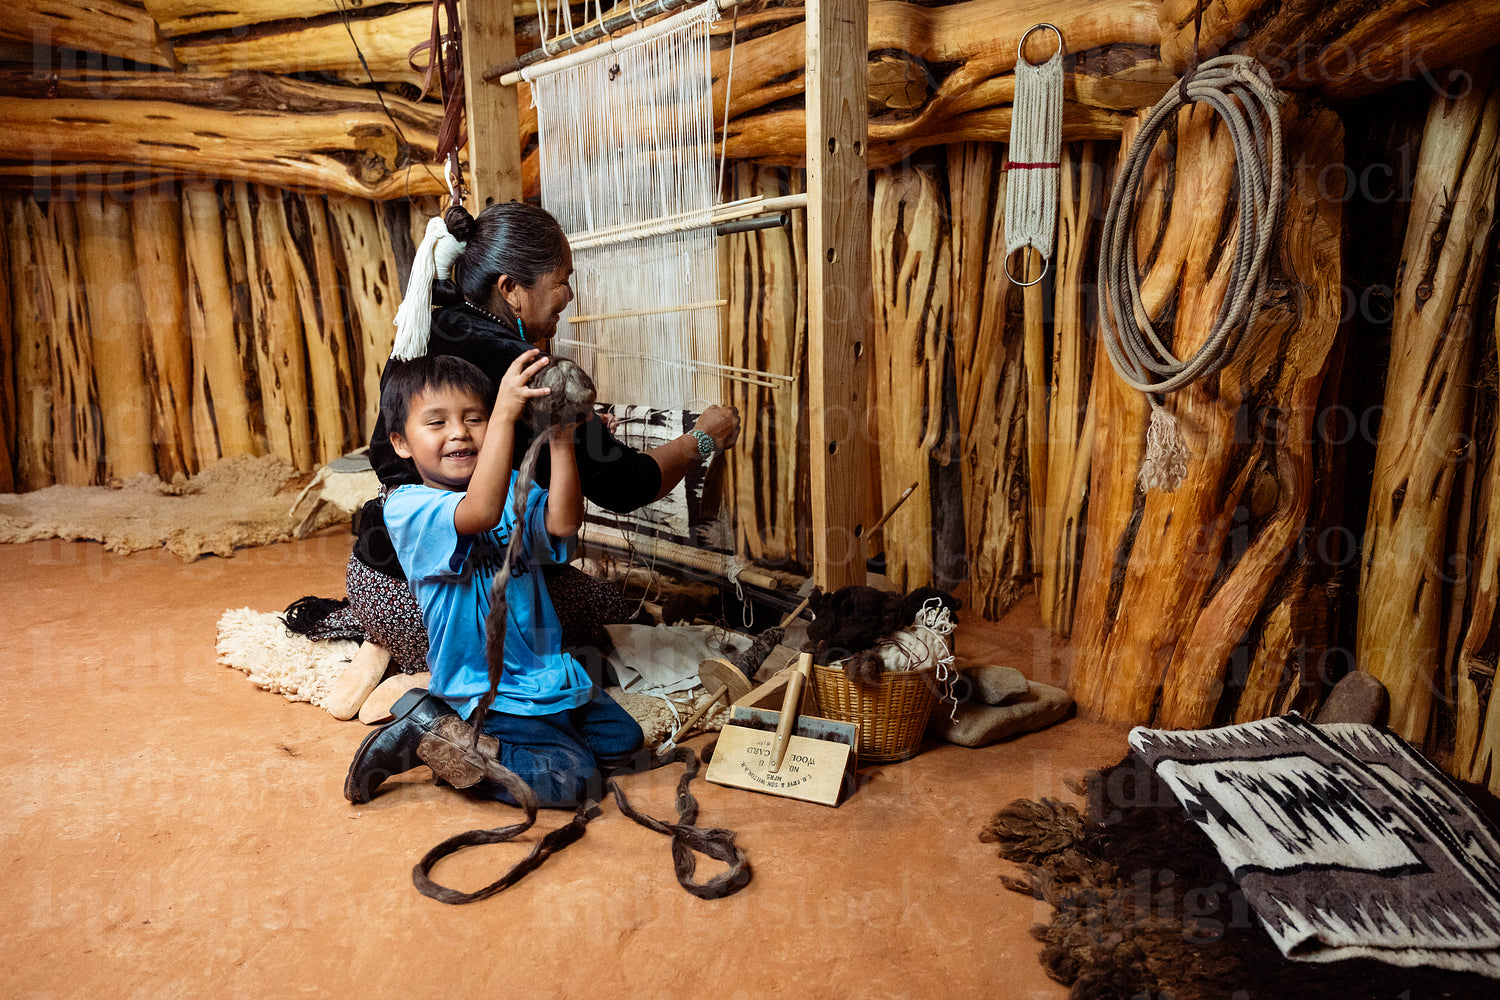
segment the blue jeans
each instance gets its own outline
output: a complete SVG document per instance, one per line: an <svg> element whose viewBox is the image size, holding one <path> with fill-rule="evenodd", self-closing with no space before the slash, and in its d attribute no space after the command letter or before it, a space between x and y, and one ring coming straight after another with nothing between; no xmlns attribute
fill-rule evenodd
<svg viewBox="0 0 1500 1000"><path fill-rule="evenodd" d="M522 716L490 712L485 719L483 731L500 739L500 762L533 788L541 807L573 808L586 798L602 799L603 779L600 768L610 769L628 764L643 748L644 738L640 725L608 695L596 687L592 700L576 709L542 716ZM478 788L500 801L515 804L502 788L486 780Z"/></svg>

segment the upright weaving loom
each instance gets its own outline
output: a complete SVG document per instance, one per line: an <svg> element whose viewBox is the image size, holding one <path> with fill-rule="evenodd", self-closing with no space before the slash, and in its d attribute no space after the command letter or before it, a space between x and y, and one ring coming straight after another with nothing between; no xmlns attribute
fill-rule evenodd
<svg viewBox="0 0 1500 1000"><path fill-rule="evenodd" d="M741 228L759 228L746 217L807 208L807 379L810 507L814 575L827 589L864 581L864 560L859 541L867 505L866 411L869 353L864 350L870 281L866 137L868 0L805 0L807 194L716 205L708 25L741 0L712 0L646 25L649 16L678 9L680 0L627 0L606 13L595 0L593 23L574 28L567 4L541 2L542 49L484 71L479 79L505 86L529 79L538 113L540 171L544 205L560 219L575 251L575 300L557 347L593 372L602 400L646 406L697 409L722 400L725 378L766 386L787 375L748 371L722 364L716 226L734 219Z"/></svg>
<svg viewBox="0 0 1500 1000"><path fill-rule="evenodd" d="M524 70L537 111L542 202L568 232L574 253L574 302L565 315L570 325L556 346L593 374L602 400L661 409L698 408L723 401L722 380L716 373L721 351L717 249L712 217L716 201L708 27L718 16L718 4L709 0L614 40ZM569 17L563 2L557 16Z"/></svg>

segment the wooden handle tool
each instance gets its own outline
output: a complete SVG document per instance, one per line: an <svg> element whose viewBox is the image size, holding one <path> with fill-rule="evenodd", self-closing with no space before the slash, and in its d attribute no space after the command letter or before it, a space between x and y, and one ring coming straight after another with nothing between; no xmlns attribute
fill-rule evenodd
<svg viewBox="0 0 1500 1000"><path fill-rule="evenodd" d="M802 691L811 672L813 653L802 653L794 670L788 680L774 740L770 765L768 769L770 773L779 773L799 713Z"/></svg>

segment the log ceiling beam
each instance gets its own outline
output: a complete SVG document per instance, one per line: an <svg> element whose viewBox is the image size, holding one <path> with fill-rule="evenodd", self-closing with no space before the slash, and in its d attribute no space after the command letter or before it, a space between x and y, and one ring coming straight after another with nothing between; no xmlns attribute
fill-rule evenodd
<svg viewBox="0 0 1500 1000"><path fill-rule="evenodd" d="M143 64L171 69L178 68L171 47L162 36L155 21L137 5L111 0L7 0L0 16L0 38L28 43L37 49L63 48L94 52Z"/></svg>
<svg viewBox="0 0 1500 1000"><path fill-rule="evenodd" d="M440 114L436 105L408 101L356 88L332 86L254 73L221 78L188 74L93 74L40 80L21 72L0 72L1 117L9 141L0 155L0 176L70 178L92 188L110 171L172 177L240 179L287 188L335 191L379 200L446 191L440 172L431 162Z"/></svg>

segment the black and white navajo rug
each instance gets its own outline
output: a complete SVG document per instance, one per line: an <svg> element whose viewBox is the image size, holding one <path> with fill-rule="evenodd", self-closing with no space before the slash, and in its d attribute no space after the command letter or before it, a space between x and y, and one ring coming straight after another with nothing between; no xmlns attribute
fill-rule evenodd
<svg viewBox="0 0 1500 1000"><path fill-rule="evenodd" d="M1184 732L1136 729L1129 735L1132 748L1172 790L1189 817L1208 836L1274 944L1289 958L1316 963L1368 957L1399 966L1426 966L1500 977L1500 836L1446 777L1392 733L1367 725L1316 726L1296 715L1212 730Z"/></svg>

